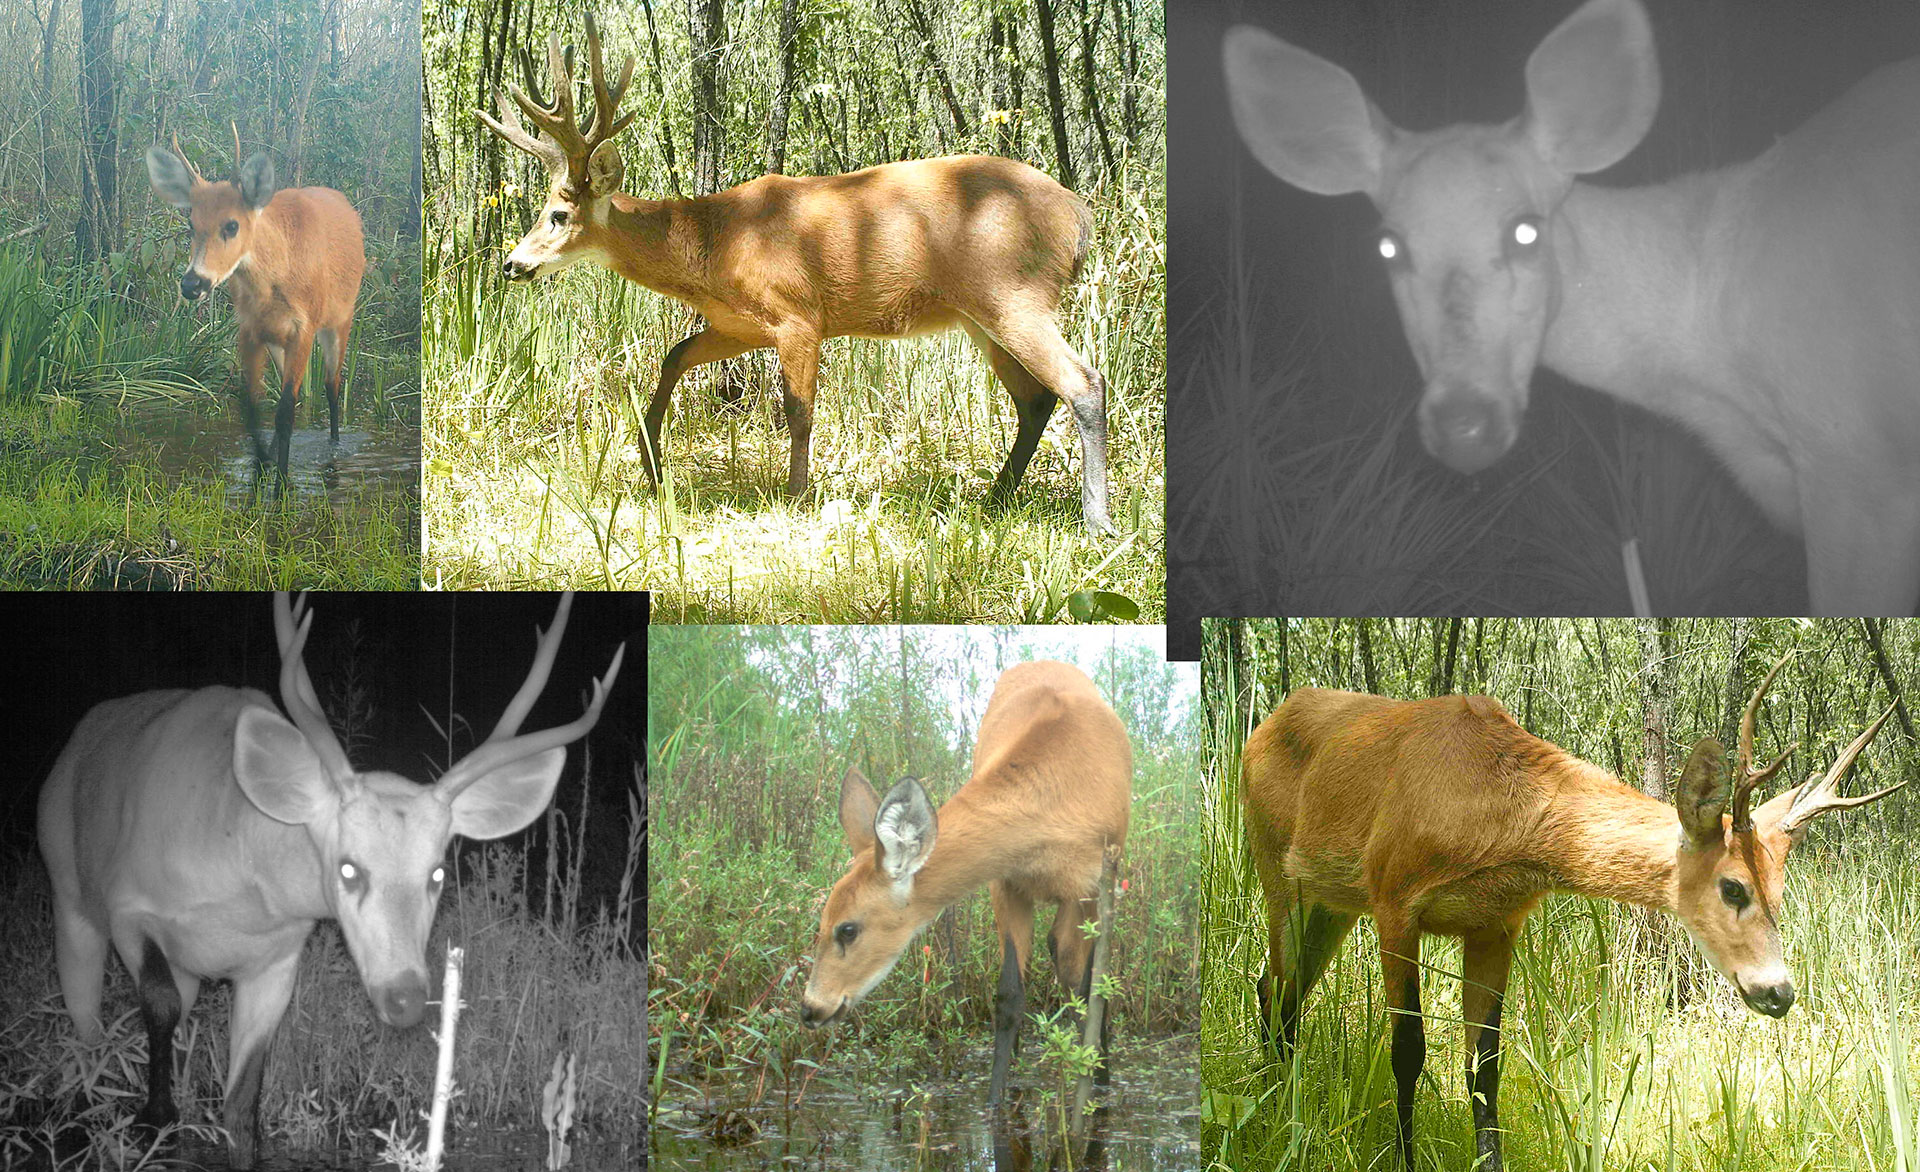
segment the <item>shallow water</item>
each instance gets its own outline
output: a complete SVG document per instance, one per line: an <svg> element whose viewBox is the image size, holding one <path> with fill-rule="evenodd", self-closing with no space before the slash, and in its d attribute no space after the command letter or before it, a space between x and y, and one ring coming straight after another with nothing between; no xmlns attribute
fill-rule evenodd
<svg viewBox="0 0 1920 1172"><path fill-rule="evenodd" d="M971 1050L950 1080L886 1086L858 1086L851 1079L828 1083L832 1071L822 1074L791 1113L777 1094L754 1107L746 1102L750 1087L716 1085L668 1091L649 1139L655 1169L805 1169L889 1172L928 1170L979 1172L1082 1169L1112 1172L1189 1172L1199 1166L1197 1038L1188 1036L1117 1047L1103 1113L1091 1132L1098 1145L1067 1156L1057 1121L1044 1116L1058 1100L1027 1084L1032 1059L1016 1062L1015 1105L999 1128L985 1105L992 1048Z"/></svg>
<svg viewBox="0 0 1920 1172"><path fill-rule="evenodd" d="M420 429L375 421L371 408L344 412L338 446L329 442L323 401L317 414L303 401L290 445L289 472L292 492L307 497L323 495L336 504L371 491L397 493L417 490L420 477ZM223 485L230 500L240 504L254 497L256 469L251 442L245 436L237 404L222 414L162 407L142 408L129 413L118 430L117 441L141 453L138 458L170 477ZM272 406L267 404L265 426L270 436Z"/></svg>

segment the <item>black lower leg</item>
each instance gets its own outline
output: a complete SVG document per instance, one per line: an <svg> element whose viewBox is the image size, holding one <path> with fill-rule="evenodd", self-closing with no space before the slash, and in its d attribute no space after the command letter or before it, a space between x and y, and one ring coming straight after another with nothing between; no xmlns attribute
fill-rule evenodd
<svg viewBox="0 0 1920 1172"><path fill-rule="evenodd" d="M150 939L145 942L138 982L143 1018L147 1030L149 1053L149 1092L147 1101L136 1117L138 1123L154 1128L161 1128L178 1122L178 1114L171 1095L172 1040L181 1012L181 1002L169 963L157 943Z"/></svg>
<svg viewBox="0 0 1920 1172"><path fill-rule="evenodd" d="M1392 1038L1392 1065L1397 1085L1398 1135L1403 1167L1409 1170L1413 1167L1412 1142L1412 1117L1417 1081L1424 1064L1425 1052L1424 1032L1419 1010L1418 974L1407 977L1402 1005L1396 1013Z"/></svg>
<svg viewBox="0 0 1920 1172"><path fill-rule="evenodd" d="M1020 482L1058 401L1056 396L1049 392L1029 401L1015 400L1018 425L1015 439L1007 460L989 492L986 505L989 512L1007 508Z"/></svg>
<svg viewBox="0 0 1920 1172"><path fill-rule="evenodd" d="M269 461L269 453L266 441L262 433L261 415L258 404L252 395L243 389L239 395L245 427L253 444L257 466L264 467Z"/></svg>
<svg viewBox="0 0 1920 1172"><path fill-rule="evenodd" d="M288 478L291 438L295 424L296 393L291 384L283 385L276 412L274 442L279 478L284 485Z"/></svg>
<svg viewBox="0 0 1920 1172"><path fill-rule="evenodd" d="M990 1105L997 1105L1003 1099L1012 1057L1017 1045L1018 1029L1025 1012L1023 983L1016 949L1011 935L1003 936L1003 960L995 1007L995 1052L989 1100Z"/></svg>
<svg viewBox="0 0 1920 1172"><path fill-rule="evenodd" d="M338 376L327 382L326 387L329 409L330 431L330 442L337 443L339 439L340 405L341 385L340 380Z"/></svg>
<svg viewBox="0 0 1920 1172"><path fill-rule="evenodd" d="M1502 1009L1502 999L1495 995L1486 1020L1478 1032L1473 1054L1469 1055L1468 1086L1475 1126L1477 1160L1475 1172L1502 1172L1497 1113L1500 1053L1498 1032Z"/></svg>
<svg viewBox="0 0 1920 1172"><path fill-rule="evenodd" d="M229 1164L235 1169L251 1169L256 1161L259 1143L258 1103L269 1042L265 1042L241 1060L239 1067L230 1077L224 1109L224 1122L229 1134Z"/></svg>

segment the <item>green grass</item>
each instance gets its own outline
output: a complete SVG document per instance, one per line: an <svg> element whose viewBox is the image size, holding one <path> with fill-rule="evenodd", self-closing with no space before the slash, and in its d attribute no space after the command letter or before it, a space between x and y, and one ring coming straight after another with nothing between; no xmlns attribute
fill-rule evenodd
<svg viewBox="0 0 1920 1172"><path fill-rule="evenodd" d="M1841 853L1802 848L1789 865L1783 933L1801 999L1777 1022L1749 1012L1719 977L1706 972L1702 995L1682 1011L1668 1010L1664 994L1673 974L1632 946L1633 916L1618 905L1555 895L1532 917L1519 942L1506 1004L1500 1106L1508 1167L1586 1172L1619 1169L1683 1172L1916 1169L1914 1070L1920 990L1912 980L1920 959L1920 869L1905 844L1854 826ZM1364 918L1309 999L1292 1061L1280 1063L1256 1042L1253 982L1264 969L1265 920L1245 844L1237 796L1238 751L1230 748L1209 763L1202 1077L1209 1098L1203 1146L1214 1168L1323 1170L1396 1167L1394 1092L1375 936ZM1416 1169L1467 1169L1473 1161L1471 1113L1465 1092L1459 943L1428 936L1423 949L1427 1060L1415 1103Z"/></svg>
<svg viewBox="0 0 1920 1172"><path fill-rule="evenodd" d="M209 313L190 311L166 290L178 269L173 245L143 241L128 254L117 254L104 273L55 265L24 252L0 250L0 587L263 589L280 587L406 589L418 584L418 487L405 483L327 497L309 493L237 507L223 484L183 479L160 468L158 450L122 428L123 411L144 406L203 413L242 440L230 391L237 381L233 318L222 304ZM377 248L373 274L365 287L345 384L359 415L409 424L418 411L416 345L403 324L408 297L393 273L408 271L407 244L396 259ZM325 397L310 393L302 398L309 411ZM319 387L316 357L308 385Z"/></svg>
<svg viewBox="0 0 1920 1172"><path fill-rule="evenodd" d="M1119 541L1087 538L1080 520L1078 442L1069 411L1058 411L1007 515L985 516L980 505L1013 440L1012 403L962 333L902 341L830 341L822 359L811 463L817 501L798 505L783 499L788 445L780 413L777 368L769 352L727 364L746 385L737 404L724 403L709 367L682 380L663 444L668 480L657 495L648 485L639 449L640 420L666 351L695 327L681 305L586 264L532 290L505 287L494 275L500 242L454 244L450 261L428 265L425 351L426 571L429 582L460 587L595 587L654 590L654 616L669 622L1063 621L1069 595L1088 589L1114 590L1138 603L1141 622L1164 618L1164 208L1161 179L1135 168L1124 185L1094 194L1095 248L1068 311L1067 336L1108 381L1110 494Z"/></svg>

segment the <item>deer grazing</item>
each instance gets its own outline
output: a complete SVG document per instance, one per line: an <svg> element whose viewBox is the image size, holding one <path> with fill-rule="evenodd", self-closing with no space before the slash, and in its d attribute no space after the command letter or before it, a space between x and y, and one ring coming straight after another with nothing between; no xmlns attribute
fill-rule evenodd
<svg viewBox="0 0 1920 1172"><path fill-rule="evenodd" d="M52 880L57 964L64 1002L83 1043L100 1040L102 989L109 942L136 981L149 1047L149 1094L137 1120L156 1129L179 1119L171 1094L174 1029L193 1006L202 980L231 979L233 990L224 1116L233 1168L252 1168L259 1151L257 1105L269 1045L288 1004L304 942L320 919L336 919L379 1019L394 1028L417 1025L429 1000L425 950L454 835L490 840L517 832L539 815L554 792L568 745L593 729L620 669L625 646L616 651L583 715L567 725L521 735L517 730L543 691L566 625L571 599L563 596L550 629L538 635L532 669L490 735L428 787L391 773L356 771L321 708L302 658L312 616L282 593L273 604L284 718L262 691L224 687L146 692L99 704L83 718L57 760L38 804L38 841Z"/></svg>
<svg viewBox="0 0 1920 1172"><path fill-rule="evenodd" d="M1106 847L1125 845L1131 796L1132 749L1125 728L1088 678L1070 664L1039 660L1011 667L998 680L978 731L971 777L936 813L919 779L903 777L881 798L857 769L849 769L841 788L839 819L855 858L828 895L813 952L813 970L801 1000L800 1021L809 1028L837 1023L888 974L908 945L940 912L985 884L991 892L1001 964L990 1102L1001 1102L1025 1004L1025 979L1032 950L1035 904L1058 904L1050 935L1055 973L1064 989L1085 999L1089 991L1093 943L1080 926L1094 918ZM1101 1067L1105 1068L1107 1036L1102 1028Z"/></svg>
<svg viewBox="0 0 1920 1172"><path fill-rule="evenodd" d="M1774 524L1806 541L1810 607L1819 614L1913 614L1920 592L1920 241L1920 59L1881 68L1752 161L1647 187L1611 190L1575 180L1624 159L1649 131L1661 94L1649 17L1638 0L1588 0L1539 43L1526 64L1526 113L1500 126L1459 125L1421 134L1394 128L1347 71L1254 27L1236 26L1224 39L1224 67L1235 121L1252 154L1280 179L1312 194L1366 193L1382 215L1376 246L1386 264L1404 331L1425 383L1417 413L1423 446L1447 466L1470 475L1492 465L1516 442L1535 366L1675 420L1703 441Z"/></svg>
<svg viewBox="0 0 1920 1172"><path fill-rule="evenodd" d="M1609 774L1524 731L1495 699L1478 695L1407 701L1322 689L1297 689L1247 740L1243 756L1243 798L1251 850L1264 891L1269 927L1269 968L1257 986L1263 1035L1293 1046L1302 1003L1361 913L1372 915L1377 929L1398 1094L1398 1140L1403 1165L1412 1169L1412 1107L1425 1050L1419 991L1421 937L1432 932L1464 939L1463 1003L1479 1172L1501 1168L1497 1107L1500 1017L1514 944L1523 921L1550 889L1673 912L1709 962L1756 1012L1781 1018L1796 1000L1778 929L1787 855L1816 815L1879 800L1907 782L1861 797L1839 797L1838 784L1893 711L1890 706L1820 774L1754 808L1753 793L1784 766L1786 753L1756 771L1752 743L1761 700L1788 657L1781 658L1754 692L1741 721L1736 768L1729 785L1722 746L1708 738L1694 745L1671 806L1632 789Z"/></svg>
<svg viewBox="0 0 1920 1172"><path fill-rule="evenodd" d="M342 367L366 259L360 216L340 192L322 186L276 190L273 162L264 152L241 159L235 130L236 170L232 180L208 181L188 162L175 141L172 151L156 145L146 152L151 187L164 202L188 214L193 234L190 260L179 285L187 301L197 301L225 282L235 304L242 383L240 398L258 469L265 469L269 459L259 413L266 357L271 352L281 380L273 444L280 486L286 485L295 409L315 341L321 346L332 443L338 443Z"/></svg>
<svg viewBox="0 0 1920 1172"><path fill-rule="evenodd" d="M1089 531L1113 533L1107 512L1105 388L1100 375L1063 339L1059 320L1067 289L1078 279L1091 242L1091 213L1079 198L1031 166L999 157L957 156L884 164L844 175L810 178L769 175L721 192L690 199L641 200L619 192L625 167L613 139L636 115L615 115L633 72L630 56L611 88L604 78L598 29L588 16L587 39L594 107L584 126L575 120L573 73L554 33L547 48L554 89L551 103L539 98L530 57L520 54L526 89L507 88L538 133L525 129L501 96L498 119L478 110L478 118L505 141L546 164L551 182L544 209L503 263L507 278L526 281L587 259L699 311L707 325L669 350L643 422L649 478L659 483L661 433L675 387L686 370L758 349L776 349L784 379L783 402L791 446L787 493L798 499L808 491L811 424L822 341L841 336L896 338L962 327L1014 401L1019 426L1009 455L987 498L991 508L1009 503L1059 399L1071 404L1081 442L1083 515Z"/></svg>

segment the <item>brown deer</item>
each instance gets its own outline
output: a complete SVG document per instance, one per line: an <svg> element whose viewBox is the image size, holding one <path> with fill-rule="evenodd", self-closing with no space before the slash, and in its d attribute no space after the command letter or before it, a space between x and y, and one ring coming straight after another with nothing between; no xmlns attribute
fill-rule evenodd
<svg viewBox="0 0 1920 1172"><path fill-rule="evenodd" d="M332 443L338 443L342 367L366 259L360 217L342 193L323 186L276 190L274 166L268 154L258 152L241 161L235 129L236 171L232 180L208 181L186 160L175 139L172 151L156 145L147 151L146 161L153 190L163 201L188 214L193 233L191 259L180 281L181 294L196 302L225 282L235 304L242 383L240 399L259 469L270 460L258 415L266 357L271 352L281 381L274 442L280 485L287 483L290 444L296 406L314 343L321 345Z"/></svg>
<svg viewBox="0 0 1920 1172"><path fill-rule="evenodd" d="M1049 660L1012 666L997 681L979 730L970 779L936 812L919 779L903 777L881 798L857 769L848 769L840 792L839 819L855 859L828 895L813 952L813 969L801 1001L801 1021L809 1028L836 1023L889 973L910 941L943 910L986 884L991 892L1002 964L995 1018L995 1054L989 1101L1001 1101L1025 1002L1025 977L1032 950L1035 903L1058 904L1050 935L1055 972L1063 988L1085 999L1089 991L1093 943L1080 926L1094 919L1107 846L1124 846L1131 798L1131 746L1124 726L1090 680L1075 667ZM1103 1028L1101 1066L1104 1071L1107 1039Z"/></svg>
<svg viewBox="0 0 1920 1172"><path fill-rule="evenodd" d="M1107 514L1105 389L1100 375L1063 339L1059 318L1067 288L1079 278L1091 241L1091 213L1079 198L1033 167L1000 157L959 156L891 163L837 176L801 178L772 174L721 192L689 199L642 200L619 192L625 168L613 138L635 115L615 116L634 69L629 56L615 85L605 83L598 30L589 14L586 35L595 108L583 128L575 119L573 75L555 32L547 46L554 91L551 102L540 100L529 56L520 54L526 89L507 89L539 133L527 131L500 96L498 118L475 112L495 134L544 163L551 174L547 204L503 264L508 279L529 280L587 259L695 309L707 325L669 350L645 416L643 437L649 478L659 483L661 432L676 384L688 369L759 349L776 349L785 381L783 400L791 447L787 492L798 499L808 488L811 425L821 342L840 336L899 338L958 327L966 330L1014 401L1019 425L1009 456L987 496L990 508L1004 507L1013 496L1059 398L1071 404L1080 437L1083 517L1091 532L1114 533Z"/></svg>
<svg viewBox="0 0 1920 1172"><path fill-rule="evenodd" d="M1692 749L1672 806L1647 796L1526 731L1493 698L1450 696L1414 702L1320 689L1298 689L1248 738L1243 755L1243 797L1251 849L1264 891L1269 927L1269 968L1257 987L1263 1033L1270 1038L1276 1018L1283 1046L1292 1047L1302 1003L1361 913L1371 915L1377 928L1398 1093L1398 1135L1402 1164L1412 1169L1412 1106L1426 1051L1419 994L1420 938L1431 933L1464 938L1463 1003L1479 1172L1499 1172L1501 1162L1497 1110L1500 1015L1515 939L1525 918L1551 889L1674 912L1704 955L1756 1012L1780 1018L1796 999L1778 930L1787 853L1817 814L1879 800L1906 781L1860 798L1838 797L1836 786L1894 709L1890 707L1842 752L1831 768L1754 809L1753 792L1782 768L1787 753L1755 771L1752 741L1760 700L1787 659L1783 656L1754 692L1741 722L1737 767L1729 788L1722 746L1707 738Z"/></svg>

